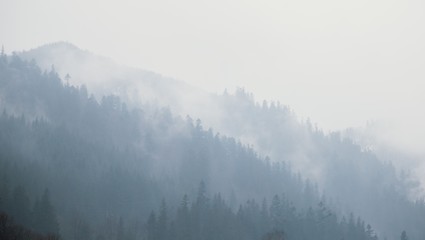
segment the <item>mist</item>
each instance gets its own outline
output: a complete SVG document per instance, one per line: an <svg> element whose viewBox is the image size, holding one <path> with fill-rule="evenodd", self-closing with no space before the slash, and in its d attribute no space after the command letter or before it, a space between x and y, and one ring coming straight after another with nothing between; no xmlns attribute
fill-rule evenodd
<svg viewBox="0 0 425 240"><path fill-rule="evenodd" d="M211 93L222 93L225 88L232 90L241 86L255 93L257 101L268 100L279 101L293 107L302 119L310 118L326 131L365 126L369 120L387 126L399 141L394 144L406 146L404 150L421 151L424 147L421 140L425 135L419 128L425 117L421 109L424 98L422 92L424 74L422 70L425 34L422 26L424 5L419 1L357 1L352 3L303 1L291 1L283 3L272 1L265 3L253 1L216 1L212 3L186 0L176 3L168 1L153 2L113 1L46 1L36 2L20 0L7 3L7 7L2 10L0 25L4 32L1 42L6 48L6 52L33 48L42 44L64 40L101 55L109 57L121 64L146 69L181 80Z"/></svg>
<svg viewBox="0 0 425 240"><path fill-rule="evenodd" d="M326 129L309 117L305 118L290 106L266 99L260 99L248 89L226 89L220 93L212 93L190 85L182 81L152 72L117 64L112 60L81 49L74 45L63 41L20 53L27 60L35 59L45 71L49 71L53 66L63 79L67 73L72 77L66 83L76 85L86 85L99 101L104 95L113 94L119 97L132 108L148 104L161 107L168 107L175 115L186 116L202 119L204 126L226 135L236 137L245 144L251 145L264 156L271 156L272 162L282 158L270 144L263 144L265 140L272 141L277 139L274 133L268 133L271 129L263 130L258 134L258 127L246 122L251 116L252 107L259 105L281 105L290 116L287 124L285 119L275 124L287 125L287 129L296 128L297 122L308 122L321 132L330 133L337 130ZM421 132L419 124L421 117L404 115L401 106L399 111L394 112L392 117L367 122L363 125L342 129L343 136L349 138L366 150L372 150L383 159L390 161L399 168L410 172L423 183L422 173L423 165L423 152L420 141ZM293 159L298 159L292 163L296 170L320 182L323 174L319 167L315 167L311 159L305 156L305 152L315 148L308 138L303 140L304 147L292 152ZM225 99L228 94L233 95L241 94L242 99L233 99L233 106L229 106ZM411 128L400 128L396 126L404 121L408 122ZM229 114L239 108L235 117L229 119ZM399 104L389 104L394 111ZM423 194L418 192L413 198L420 198ZM250 96L244 100L245 91ZM411 114L421 115L419 111Z"/></svg>
<svg viewBox="0 0 425 240"><path fill-rule="evenodd" d="M25 233L33 238L76 239L295 239L423 239L425 166L423 91L425 41L423 3L419 1L358 1L354 2L322 1L202 1L106 1L0 0L4 7L0 11L1 44L0 69L0 205L1 230L18 239Z"/></svg>
<svg viewBox="0 0 425 240"><path fill-rule="evenodd" d="M111 58L122 64L144 68L185 81L213 92L222 92L224 88L244 87L256 90L257 98L278 100L294 107L304 116L310 116L324 127L333 129L350 127L378 117L388 117L390 103L401 102L395 106L418 106L415 102L421 98L419 89L424 72L420 68L422 63L424 32L420 24L424 20L420 10L424 7L419 1L376 1L372 3L365 1L350 3L301 1L259 3L254 1L236 1L229 3L218 1L212 3L189 1L174 3L165 1L157 3L125 1L118 3L101 1L102 8L95 11L100 3L95 1L48 1L35 3L24 1L12 1L2 15L3 43L8 51L28 49L47 43L66 40L80 47ZM345 119L336 120L332 113L344 113ZM55 21L42 17L47 11ZM29 37L25 34L39 32ZM339 98L339 104L331 100ZM33 29L31 33L22 29ZM28 23L25 18L33 19ZM262 78L262 85L257 81Z"/></svg>

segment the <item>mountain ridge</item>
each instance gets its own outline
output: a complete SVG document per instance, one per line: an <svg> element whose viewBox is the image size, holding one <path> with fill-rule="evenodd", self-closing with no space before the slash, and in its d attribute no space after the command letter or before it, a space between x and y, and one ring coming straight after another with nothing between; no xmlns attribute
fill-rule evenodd
<svg viewBox="0 0 425 240"><path fill-rule="evenodd" d="M211 99L206 100L209 104L202 105L206 102L195 102L210 111L210 116L216 114L211 122L217 121L221 125L218 129L224 129L224 134L253 143L255 148L266 155L270 155L272 160L276 162L289 162L295 165L298 169L304 167L302 172L314 180L319 180L320 187L332 198L340 202L341 212L353 211L360 214L380 232L394 236L401 231L400 227L410 228L409 232L416 232L420 230L408 226L408 213L416 209L415 204L404 199L405 192L411 189L400 179L394 167L389 164L384 163L370 152L362 151L360 147L348 139L343 139L340 133L325 134L312 126L309 122L301 123L294 117L289 108L275 103L265 103L261 105L254 101L252 95L243 90L239 90L234 94L213 95ZM407 209L399 214L399 219L393 219L390 212L399 208ZM175 94L176 99L181 95ZM370 210L377 208L376 212ZM169 97L163 95L157 97ZM207 127L213 125L207 123ZM420 232L413 235L418 236Z"/></svg>

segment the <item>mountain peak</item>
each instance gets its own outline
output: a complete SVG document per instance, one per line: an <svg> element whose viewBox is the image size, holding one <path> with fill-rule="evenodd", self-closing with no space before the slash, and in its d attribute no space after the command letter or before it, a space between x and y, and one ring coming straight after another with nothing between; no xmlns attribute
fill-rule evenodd
<svg viewBox="0 0 425 240"><path fill-rule="evenodd" d="M31 59L33 58L37 60L49 58L53 58L55 56L68 57L73 54L76 57L87 57L93 54L86 50L84 50L73 44L69 42L64 41L60 41L46 44L20 53L21 57L27 59Z"/></svg>
<svg viewBox="0 0 425 240"><path fill-rule="evenodd" d="M68 50L79 51L83 51L82 49L78 47L74 44L69 42L63 41L57 41L59 42L54 42L42 45L34 49L29 50L29 51L42 50L47 50L45 49L54 50Z"/></svg>

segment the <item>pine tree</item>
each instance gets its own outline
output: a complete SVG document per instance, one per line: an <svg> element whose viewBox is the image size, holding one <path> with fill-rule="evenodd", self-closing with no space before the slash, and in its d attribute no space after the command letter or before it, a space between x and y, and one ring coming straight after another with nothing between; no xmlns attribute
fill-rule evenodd
<svg viewBox="0 0 425 240"><path fill-rule="evenodd" d="M190 238L190 227L189 204L188 198L186 194L185 194L183 198L180 206L178 210L177 209L176 229L176 238L179 240L189 240Z"/></svg>
<svg viewBox="0 0 425 240"><path fill-rule="evenodd" d="M66 82L66 85L69 86L69 81L71 78L70 74L68 73L67 73L64 78Z"/></svg>
<svg viewBox="0 0 425 240"><path fill-rule="evenodd" d="M119 222L117 228L117 240L121 240L124 239L125 234L124 225L122 218L123 217L120 217Z"/></svg>
<svg viewBox="0 0 425 240"><path fill-rule="evenodd" d="M194 233L195 233L193 237L196 239L204 239L206 231L208 218L209 218L208 211L208 204L209 200L206 194L206 188L205 184L202 180L199 185L196 203L194 205L192 213L193 213L193 223L192 227L195 229Z"/></svg>
<svg viewBox="0 0 425 240"><path fill-rule="evenodd" d="M197 197L196 203L197 207L202 209L206 207L208 203L208 199L206 193L206 186L204 182L205 181L201 181L199 185Z"/></svg>
<svg viewBox="0 0 425 240"><path fill-rule="evenodd" d="M283 217L282 204L280 199L278 195L275 195L272 200L272 202L270 208L270 215L272 222L274 231L275 230L281 230L281 229L283 226Z"/></svg>
<svg viewBox="0 0 425 240"><path fill-rule="evenodd" d="M168 228L167 223L168 225L167 212L167 207L164 199L163 198L161 205L158 220L158 238L159 240L163 240L167 239L167 232Z"/></svg>
<svg viewBox="0 0 425 240"><path fill-rule="evenodd" d="M3 210L7 209L7 207L9 200L9 188L8 179L6 175L4 175L0 183L0 211Z"/></svg>
<svg viewBox="0 0 425 240"><path fill-rule="evenodd" d="M5 56L4 46L2 45L0 56L0 63L6 63L6 54Z"/></svg>
<svg viewBox="0 0 425 240"><path fill-rule="evenodd" d="M408 240L409 239L405 230L403 230L401 235L400 238L402 240Z"/></svg>
<svg viewBox="0 0 425 240"><path fill-rule="evenodd" d="M7 63L7 57L5 53L4 46L2 45L0 56L0 62Z"/></svg>
<svg viewBox="0 0 425 240"><path fill-rule="evenodd" d="M59 234L59 225L57 220L56 213L51 203L49 190L46 189L41 199L36 201L33 212L34 216L33 221L34 219L34 228L38 231L45 234Z"/></svg>
<svg viewBox="0 0 425 240"><path fill-rule="evenodd" d="M147 240L157 240L157 223L156 216L154 211L152 211L149 217L147 224Z"/></svg>
<svg viewBox="0 0 425 240"><path fill-rule="evenodd" d="M10 207L11 215L15 220L16 222L25 226L28 226L30 223L29 218L30 220L30 201L28 196L27 195L25 188L21 186L17 186L14 190L13 193L12 202L11 200Z"/></svg>

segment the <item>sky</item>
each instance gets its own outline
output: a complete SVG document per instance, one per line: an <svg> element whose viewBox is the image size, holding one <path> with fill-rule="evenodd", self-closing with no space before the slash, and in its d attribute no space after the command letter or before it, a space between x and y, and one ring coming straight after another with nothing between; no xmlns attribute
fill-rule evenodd
<svg viewBox="0 0 425 240"><path fill-rule="evenodd" d="M186 82L211 92L221 93L226 88L231 91L236 87L242 87L254 93L258 101L275 100L291 107L300 118L309 118L325 131L364 126L369 121L382 123L385 140L418 153L423 153L425 148L425 130L423 126L425 119L425 2L420 0L360 0L352 1L330 0L216 0L212 1L198 0L137 0L103 1L75 0L0 0L0 42L8 53L37 47L44 44L59 41L66 41L97 54L109 57L119 63L157 72Z"/></svg>

